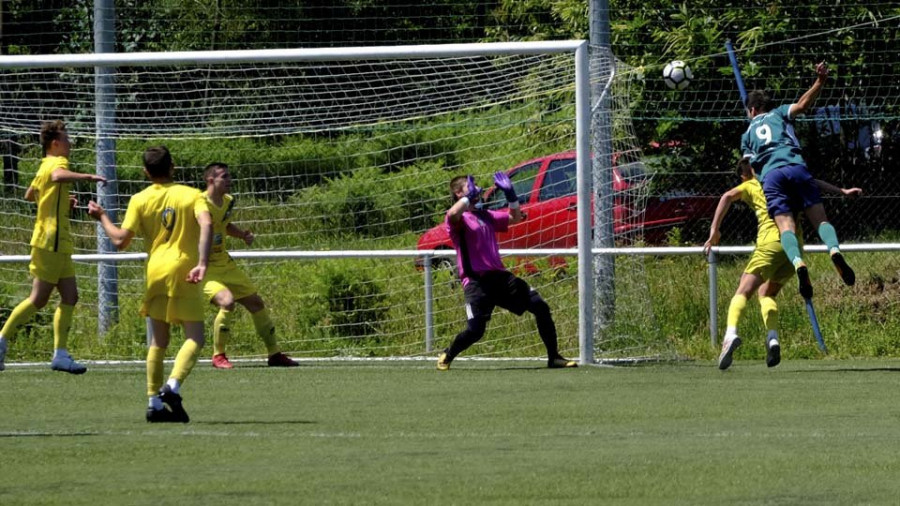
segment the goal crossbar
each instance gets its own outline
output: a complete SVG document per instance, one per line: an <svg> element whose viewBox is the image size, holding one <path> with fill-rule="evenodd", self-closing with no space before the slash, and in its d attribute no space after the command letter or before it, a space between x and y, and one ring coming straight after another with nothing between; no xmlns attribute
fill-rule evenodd
<svg viewBox="0 0 900 506"><path fill-rule="evenodd" d="M488 43L433 45L414 45L335 48L307 48L255 50L160 52L110 53L0 56L0 68L42 68L194 65L289 62L403 59L429 57L437 58L452 57L566 53L585 48L588 43L582 40L557 41Z"/></svg>

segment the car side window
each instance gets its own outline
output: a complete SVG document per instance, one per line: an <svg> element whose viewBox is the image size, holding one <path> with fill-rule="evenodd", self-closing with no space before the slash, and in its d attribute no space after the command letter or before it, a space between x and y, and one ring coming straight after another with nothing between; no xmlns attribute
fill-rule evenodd
<svg viewBox="0 0 900 506"><path fill-rule="evenodd" d="M576 159L562 159L551 161L546 172L540 192L539 196L539 200L544 201L551 199L568 196L575 195L577 191L576 178Z"/></svg>
<svg viewBox="0 0 900 506"><path fill-rule="evenodd" d="M536 162L519 168L513 173L509 175L520 202L527 203L533 190L534 182L540 170L542 162ZM507 202L504 194L500 191L494 191L491 195L486 204L487 209L500 209L507 206Z"/></svg>

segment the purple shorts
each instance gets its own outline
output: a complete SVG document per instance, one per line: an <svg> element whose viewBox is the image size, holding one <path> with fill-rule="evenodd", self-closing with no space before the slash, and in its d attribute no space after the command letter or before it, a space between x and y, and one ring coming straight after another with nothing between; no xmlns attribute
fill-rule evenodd
<svg viewBox="0 0 900 506"><path fill-rule="evenodd" d="M767 173L762 185L767 203L768 215L773 218L778 215L797 213L822 202L820 190L817 184L805 165L788 165L773 170Z"/></svg>

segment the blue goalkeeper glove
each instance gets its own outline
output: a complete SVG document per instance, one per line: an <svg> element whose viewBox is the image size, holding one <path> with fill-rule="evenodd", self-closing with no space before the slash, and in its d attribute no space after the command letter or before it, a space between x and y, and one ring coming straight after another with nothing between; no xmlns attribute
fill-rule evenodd
<svg viewBox="0 0 900 506"><path fill-rule="evenodd" d="M468 190L465 196L469 201L470 205L474 206L478 203L480 198L483 191L482 188L478 187L475 182L473 176L469 175L467 177Z"/></svg>
<svg viewBox="0 0 900 506"><path fill-rule="evenodd" d="M509 203L518 203L518 198L512 183L508 175L503 172L496 172L494 176L494 181L497 188L505 194L506 198Z"/></svg>

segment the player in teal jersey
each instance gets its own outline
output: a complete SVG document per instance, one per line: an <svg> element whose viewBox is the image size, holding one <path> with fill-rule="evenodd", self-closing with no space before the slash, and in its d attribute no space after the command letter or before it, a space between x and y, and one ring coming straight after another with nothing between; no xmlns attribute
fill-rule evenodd
<svg viewBox="0 0 900 506"><path fill-rule="evenodd" d="M835 229L828 221L819 189L802 156L800 145L793 128L793 120L808 111L820 93L828 75L828 69L824 61L816 66L817 79L810 89L800 97L797 103L772 108L769 97L762 91L753 91L748 95L747 104L748 115L751 119L749 127L742 137L742 152L758 175L766 197L768 214L774 219L779 231L781 243L798 276L801 296L808 299L812 297L812 287L796 233L795 212L803 211L828 249L833 263L844 282L852 286L855 282L855 274L841 254Z"/></svg>

